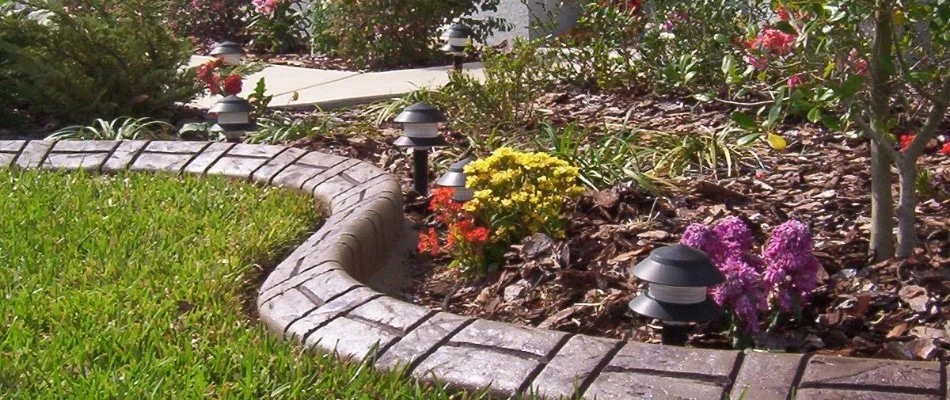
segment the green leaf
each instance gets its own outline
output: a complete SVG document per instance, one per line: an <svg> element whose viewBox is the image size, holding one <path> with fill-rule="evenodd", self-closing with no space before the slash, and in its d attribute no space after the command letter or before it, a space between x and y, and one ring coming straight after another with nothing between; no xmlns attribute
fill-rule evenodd
<svg viewBox="0 0 950 400"><path fill-rule="evenodd" d="M842 85L835 90L835 92L838 98L848 98L854 96L863 86L865 82L866 78L863 76L854 74L850 76Z"/></svg>
<svg viewBox="0 0 950 400"><path fill-rule="evenodd" d="M822 118L823 116L820 108L818 107L814 107L808 112L807 117L807 118L810 122L815 123L819 122Z"/></svg>
<svg viewBox="0 0 950 400"><path fill-rule="evenodd" d="M751 133L753 134L749 134L742 137L737 140L737 144L744 146L748 145L759 139L762 135L761 133Z"/></svg>
<svg viewBox="0 0 950 400"><path fill-rule="evenodd" d="M728 78L734 74L735 70L736 61L733 55L730 54L723 57L722 66L722 71Z"/></svg>
<svg viewBox="0 0 950 400"><path fill-rule="evenodd" d="M714 40L719 43L725 45L729 45L731 42L729 36L726 35L721 33L719 33L714 35Z"/></svg>
<svg viewBox="0 0 950 400"><path fill-rule="evenodd" d="M741 128L752 131L757 129L758 125L755 120L751 117L741 112L737 111L733 112L731 116L733 121L737 123Z"/></svg>
<svg viewBox="0 0 950 400"><path fill-rule="evenodd" d="M705 102L707 103L712 101L713 97L709 94L702 93L698 93L693 95L693 97L697 100L701 102Z"/></svg>

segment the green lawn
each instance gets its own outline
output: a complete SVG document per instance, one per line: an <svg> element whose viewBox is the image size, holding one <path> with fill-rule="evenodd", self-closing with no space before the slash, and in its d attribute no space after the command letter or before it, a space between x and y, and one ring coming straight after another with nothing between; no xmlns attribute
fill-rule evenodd
<svg viewBox="0 0 950 400"><path fill-rule="evenodd" d="M267 333L245 310L251 309L253 286L261 277L262 266L270 266L318 225L319 215L309 198L288 192L220 179L141 174L102 176L74 173L28 172L0 170L0 398L44 399L169 398L300 398L329 399L468 398L466 394L450 394L437 388L424 388L395 374L383 374L355 363L340 363L331 357L303 352Z"/></svg>

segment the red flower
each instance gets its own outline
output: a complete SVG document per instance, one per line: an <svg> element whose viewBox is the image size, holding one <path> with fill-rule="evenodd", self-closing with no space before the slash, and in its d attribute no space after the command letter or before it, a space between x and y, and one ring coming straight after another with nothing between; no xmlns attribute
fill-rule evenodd
<svg viewBox="0 0 950 400"><path fill-rule="evenodd" d="M473 244L480 244L485 243L488 239L488 229L483 227L476 227L463 233L464 238L469 242Z"/></svg>
<svg viewBox="0 0 950 400"><path fill-rule="evenodd" d="M210 79L207 83L209 87L210 91L212 95L216 95L219 93L220 89L220 76L217 74L213 74Z"/></svg>
<svg viewBox="0 0 950 400"><path fill-rule="evenodd" d="M950 155L950 141L946 142L938 153L945 155Z"/></svg>
<svg viewBox="0 0 950 400"><path fill-rule="evenodd" d="M787 10L783 7L779 7L776 11L778 16L781 21L788 21L790 20L790 16Z"/></svg>
<svg viewBox="0 0 950 400"><path fill-rule="evenodd" d="M439 241L437 233L434 228L429 228L427 233L419 233L418 252L423 254L427 253L433 256L437 256L439 252Z"/></svg>
<svg viewBox="0 0 950 400"><path fill-rule="evenodd" d="M899 139L901 147L900 146L900 151L904 151L911 145L914 140L916 136L917 135L911 134L906 134L908 135L903 135L899 137Z"/></svg>
<svg viewBox="0 0 950 400"><path fill-rule="evenodd" d="M240 93L242 89L242 80L240 76L236 74L230 74L224 81L224 93L227 95L236 95Z"/></svg>

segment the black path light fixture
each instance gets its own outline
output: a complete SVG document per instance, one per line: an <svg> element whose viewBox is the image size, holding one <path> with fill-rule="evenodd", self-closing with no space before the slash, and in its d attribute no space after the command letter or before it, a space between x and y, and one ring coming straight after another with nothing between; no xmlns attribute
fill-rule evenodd
<svg viewBox="0 0 950 400"><path fill-rule="evenodd" d="M209 129L214 133L220 133L230 140L240 139L245 133L255 131L258 127L251 119L250 114L254 109L248 100L234 95L230 95L219 100L208 112L216 116L217 123Z"/></svg>
<svg viewBox="0 0 950 400"><path fill-rule="evenodd" d="M445 115L437 109L425 103L417 103L405 108L393 121L403 124L404 134L394 142L396 146L413 149L413 164L414 188L417 193L423 196L428 196L428 153L431 148L445 146L449 143L441 136L438 130L438 124L447 121Z"/></svg>
<svg viewBox="0 0 950 400"><path fill-rule="evenodd" d="M452 200L456 202L466 202L474 199L474 191L466 187L467 176L463 168L468 164L474 160L471 158L466 158L451 165L446 173L436 181L436 185L446 187L453 188Z"/></svg>
<svg viewBox="0 0 950 400"><path fill-rule="evenodd" d="M241 46L234 42L230 41L226 41L215 44L209 54L210 56L223 59L225 65L232 66L241 64L244 58L245 53Z"/></svg>
<svg viewBox="0 0 950 400"><path fill-rule="evenodd" d="M707 288L725 282L725 277L715 266L706 253L681 244L675 244L654 250L648 257L630 270L630 274L648 283L646 291L633 299L629 304L630 309L640 315L661 320L663 324L662 333L662 344L684 346L688 337L688 327L690 323L708 321L716 318L723 313L721 307L707 296Z"/></svg>
<svg viewBox="0 0 950 400"><path fill-rule="evenodd" d="M466 54L465 51L470 42L474 37L474 31L467 25L459 23L454 23L442 34L445 41L445 45L441 47L441 50L453 56L453 65L456 72L461 72L463 68L464 58Z"/></svg>

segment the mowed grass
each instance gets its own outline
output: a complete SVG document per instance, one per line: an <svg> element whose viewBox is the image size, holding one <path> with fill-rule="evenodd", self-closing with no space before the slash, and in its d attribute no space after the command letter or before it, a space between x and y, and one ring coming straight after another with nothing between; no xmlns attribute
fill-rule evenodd
<svg viewBox="0 0 950 400"><path fill-rule="evenodd" d="M0 398L47 399L169 398L178 399L221 398L400 399L470 398L468 394L422 386L393 373L380 373L365 365L339 362L331 356L309 353L270 334L245 311L251 309L254 286L263 272L316 227L320 218L312 199L286 191L222 179L145 174L100 175L0 170Z"/></svg>

